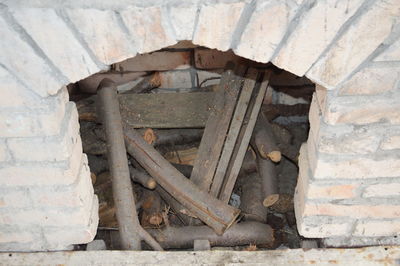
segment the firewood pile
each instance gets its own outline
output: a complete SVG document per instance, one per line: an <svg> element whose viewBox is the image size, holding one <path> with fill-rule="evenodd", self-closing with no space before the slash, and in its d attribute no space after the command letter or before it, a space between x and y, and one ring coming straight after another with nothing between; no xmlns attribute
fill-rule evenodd
<svg viewBox="0 0 400 266"><path fill-rule="evenodd" d="M96 94L77 101L84 151L88 156L95 192L100 199L99 214L100 219L98 237L106 239L110 249L140 250L186 249L205 250L215 247L231 247L249 250L264 248L276 248L283 244L287 247L298 247L299 237L296 230L293 208L293 197L297 174L297 160L299 147L307 135L307 128L273 123L277 118L308 114L303 105L286 108L284 104L271 104L271 76L274 70L249 68L242 65L234 66L230 62L221 77L219 85L204 87L195 92L175 93L150 93L156 86L153 78L147 78L130 90L118 94L117 84L107 77L101 81ZM286 87L282 87L280 91L293 93ZM293 242L285 245L285 241Z"/></svg>

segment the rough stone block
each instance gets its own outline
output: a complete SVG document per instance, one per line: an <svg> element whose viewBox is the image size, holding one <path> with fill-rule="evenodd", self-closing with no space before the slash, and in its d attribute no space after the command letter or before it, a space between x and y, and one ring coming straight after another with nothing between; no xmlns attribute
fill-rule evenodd
<svg viewBox="0 0 400 266"><path fill-rule="evenodd" d="M381 66L372 64L363 69L358 72L348 80L341 85L339 89L339 95L371 95L384 93L384 92L396 89L396 86L400 79L400 67L396 66Z"/></svg>
<svg viewBox="0 0 400 266"><path fill-rule="evenodd" d="M32 241L34 241L34 236L29 232L10 232L6 233L4 232L0 232L0 242L1 244L5 243L6 244L10 242L23 243L28 243ZM5 249L0 249L3 250Z"/></svg>
<svg viewBox="0 0 400 266"><path fill-rule="evenodd" d="M129 31L138 53L145 53L155 51L174 44L177 42L173 35L172 29L169 28L166 16L160 7L149 7L145 8L134 7L125 9L121 12L121 16ZM130 57L129 55L124 58Z"/></svg>
<svg viewBox="0 0 400 266"><path fill-rule="evenodd" d="M66 9L67 14L71 22L72 22L96 57L103 63L107 65L135 56L137 51L127 33L121 27L115 12L107 10L89 9Z"/></svg>
<svg viewBox="0 0 400 266"><path fill-rule="evenodd" d="M301 17L296 27L277 55L272 61L276 65L299 76L303 76L333 39L342 25L350 18L363 2L362 0L358 0L349 2L344 0L338 1L316 1L315 5Z"/></svg>
<svg viewBox="0 0 400 266"><path fill-rule="evenodd" d="M83 46L79 43L66 23L57 15L53 9L20 8L12 11L14 16L17 20L26 30L43 51L66 77L68 78L70 82L75 82L100 70Z"/></svg>
<svg viewBox="0 0 400 266"><path fill-rule="evenodd" d="M358 248L361 247L380 246L380 248L383 246L398 246L400 243L400 237L396 236L380 237L362 237L350 236L348 237L332 237L326 238L321 240L321 247L332 248L345 248L354 247Z"/></svg>
<svg viewBox="0 0 400 266"><path fill-rule="evenodd" d="M317 83L329 89L335 88L338 84L346 79L368 56L372 54L377 47L385 40L392 31L396 19L400 14L400 9L397 0L389 1L378 1L374 4L357 20L353 22L351 26L343 34L324 56L321 57L305 75ZM376 24L379 20L379 26Z"/></svg>
<svg viewBox="0 0 400 266"><path fill-rule="evenodd" d="M380 147L381 149L386 150L400 149L400 136L389 136L383 140Z"/></svg>
<svg viewBox="0 0 400 266"><path fill-rule="evenodd" d="M209 3L204 3L201 7L198 20L193 37L193 43L199 45L224 51L229 50L233 36L243 9L245 5L243 2L233 3L215 3L211 2Z"/></svg>
<svg viewBox="0 0 400 266"><path fill-rule="evenodd" d="M271 58L284 35L290 22L297 11L297 6L291 6L291 3L279 1L264 1L258 0L255 9L251 15L250 19L244 30L239 43L236 48L234 48L235 53L239 55L258 62L266 63L271 60Z"/></svg>
<svg viewBox="0 0 400 266"><path fill-rule="evenodd" d="M49 66L44 59L37 54L33 47L26 42L24 34L13 30L9 24L4 18L0 16L0 35L2 36L2 40L0 43L0 49L2 52L0 56L0 60L1 64L7 67L24 85L32 90L39 95L43 97L56 94L63 85L68 83L66 79L58 75L56 71Z"/></svg>
<svg viewBox="0 0 400 266"><path fill-rule="evenodd" d="M192 40L194 31L195 23L198 14L198 10L197 6L192 5L183 1L169 6L168 5L169 17L177 40Z"/></svg>
<svg viewBox="0 0 400 266"><path fill-rule="evenodd" d="M12 138L8 139L8 146L15 159L21 161L61 161L66 160L71 156L74 145L82 145L79 134L79 129L78 114L74 103L71 102L67 108L61 128L59 136L50 137L22 138Z"/></svg>
<svg viewBox="0 0 400 266"><path fill-rule="evenodd" d="M182 52L178 52L162 51L160 52L155 52L150 54L138 55L133 58L128 59L115 65L117 70L122 72L125 71L164 71L178 69L186 69L190 67L190 59L191 53L188 51Z"/></svg>
<svg viewBox="0 0 400 266"><path fill-rule="evenodd" d="M10 160L11 157L9 151L8 147L7 147L5 139L0 139L0 162L2 162Z"/></svg>
<svg viewBox="0 0 400 266"><path fill-rule="evenodd" d="M369 221L358 221L355 228L353 235L355 236L364 237L374 237L389 236L398 235L400 231L400 220L382 221L384 220L380 221L379 220L375 221L367 220Z"/></svg>
<svg viewBox="0 0 400 266"><path fill-rule="evenodd" d="M398 183L386 183L380 184L370 185L366 187L362 195L363 197L367 198L384 197L382 198L391 197L400 197L400 180L399 178Z"/></svg>

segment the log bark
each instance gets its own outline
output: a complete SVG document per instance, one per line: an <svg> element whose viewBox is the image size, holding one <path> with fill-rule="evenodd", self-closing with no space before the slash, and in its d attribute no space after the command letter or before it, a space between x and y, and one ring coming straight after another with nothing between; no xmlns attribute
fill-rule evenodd
<svg viewBox="0 0 400 266"><path fill-rule="evenodd" d="M111 80L105 79L100 83L98 92L99 98L99 111L102 115L103 123L105 127L107 142L107 154L112 181L112 186L114 202L116 209L116 214L120 230L121 242L123 249L130 250L141 250L141 238L145 236L145 240L157 250L163 250L157 243L154 247L154 239L149 238L143 231L138 220L129 171L128 162L124 141L122 126L122 121L119 108L115 84Z"/></svg>
<svg viewBox="0 0 400 266"><path fill-rule="evenodd" d="M254 143L253 147L257 150L261 157L265 159L267 158L275 162L279 162L281 159L281 153L277 145L275 137L273 133L272 127L268 120L262 112L260 112L254 130L252 138L252 143Z"/></svg>
<svg viewBox="0 0 400 266"><path fill-rule="evenodd" d="M153 129L155 137L155 139L153 143L152 142L153 146L170 145L178 145L190 143L198 141L200 141L202 137L204 130L202 129Z"/></svg>
<svg viewBox="0 0 400 266"><path fill-rule="evenodd" d="M162 208L161 199L158 193L154 191L150 190L144 190L142 194L143 204L142 202L142 207L141 222L142 226L149 227L149 226L153 227L156 226L157 228L163 223Z"/></svg>
<svg viewBox="0 0 400 266"><path fill-rule="evenodd" d="M264 246L272 246L274 241L273 230L269 225L256 222L243 222L234 225L221 236L215 234L215 232L207 226L195 226L173 227L168 227L162 230L156 229L149 229L148 232L160 243L162 247L167 249L176 248L192 248L195 240L200 239L208 240L211 246L237 246L253 244Z"/></svg>
<svg viewBox="0 0 400 266"><path fill-rule="evenodd" d="M202 191L192 182L185 177L176 169L150 145L144 141L142 137L133 129L125 129L125 143L129 154L137 160L141 165L156 181L160 185L186 208L192 213L215 230L216 234L223 234L225 230L231 226L235 221L241 211L220 201L212 197L204 191Z"/></svg>
<svg viewBox="0 0 400 266"><path fill-rule="evenodd" d="M279 199L279 194L277 177L276 168L275 164L271 160L262 158L259 156L257 156L257 165L258 171L262 181L263 204L265 207L269 207L275 204Z"/></svg>
<svg viewBox="0 0 400 266"><path fill-rule="evenodd" d="M258 173L253 173L246 176L241 177L242 181L241 192L241 201L240 208L247 222L248 221L256 221L266 223L267 219L268 209L263 206L263 201L264 199L262 191L262 181Z"/></svg>

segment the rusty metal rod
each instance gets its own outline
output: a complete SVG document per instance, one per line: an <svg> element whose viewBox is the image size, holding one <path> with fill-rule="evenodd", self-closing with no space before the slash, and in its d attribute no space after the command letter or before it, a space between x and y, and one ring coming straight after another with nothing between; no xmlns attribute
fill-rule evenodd
<svg viewBox="0 0 400 266"><path fill-rule="evenodd" d="M217 234L223 234L225 230L231 226L235 221L241 211L213 197L206 192L201 190L192 182L184 176L175 168L158 152L150 145L143 140L142 136L133 129L125 128L124 132L125 136L125 143L129 154L137 160L141 165L156 181L163 188L177 200L195 216L214 229Z"/></svg>
<svg viewBox="0 0 400 266"><path fill-rule="evenodd" d="M99 99L99 103L98 107L105 127L107 142L107 154L112 181L112 188L114 201L116 208L116 214L120 230L121 242L122 248L126 250L141 250L141 238L144 236L149 243L158 250L163 250L160 246L154 245L155 240L148 238L147 234L144 234L138 219L131 182L126 151L125 147L122 127L122 123L117 96L116 86L114 82L108 79L103 79L100 84L98 91Z"/></svg>

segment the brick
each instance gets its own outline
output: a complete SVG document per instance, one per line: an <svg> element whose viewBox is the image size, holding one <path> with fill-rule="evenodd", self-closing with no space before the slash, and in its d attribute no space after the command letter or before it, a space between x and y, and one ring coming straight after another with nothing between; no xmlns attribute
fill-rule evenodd
<svg viewBox="0 0 400 266"><path fill-rule="evenodd" d="M24 35L13 30L12 30L3 17L0 17L0 33L2 37L2 41L0 43L0 49L2 52L0 58L0 62L5 66L12 71L25 86L29 86L29 88L39 95L43 97L56 94L63 84L67 84L67 80L57 75L54 69L49 66L44 59L39 56L36 52L24 39L19 36Z"/></svg>
<svg viewBox="0 0 400 266"><path fill-rule="evenodd" d="M155 51L174 44L176 43L172 30L168 28L165 16L167 15L162 12L161 7L154 7L140 8L136 7L123 10L120 14L129 31L131 34L132 38L135 42L135 47L138 53L145 53Z"/></svg>
<svg viewBox="0 0 400 266"><path fill-rule="evenodd" d="M1 140L0 138L0 162L2 162L10 160L11 158L8 148L6 144L5 140Z"/></svg>
<svg viewBox="0 0 400 266"><path fill-rule="evenodd" d="M325 110L323 110L325 123L333 125L339 124L350 123L359 125L375 123L384 121L393 124L400 124L400 91L391 91L379 96L350 96L336 97L332 95L327 97Z"/></svg>
<svg viewBox="0 0 400 266"><path fill-rule="evenodd" d="M57 15L53 9L21 8L12 11L13 15L45 53L60 70L69 80L70 82L74 82L99 71L99 68L82 45L77 40L70 29L61 18Z"/></svg>
<svg viewBox="0 0 400 266"><path fill-rule="evenodd" d="M358 155L350 156L329 156L316 152L314 143L308 142L307 145L308 158L309 158L312 175L315 179L344 178L342 179L358 179L382 177L395 177L400 176L400 159L395 157L385 156L381 156L380 160L367 157L362 157Z"/></svg>
<svg viewBox="0 0 400 266"><path fill-rule="evenodd" d="M204 3L201 7L199 16L193 37L193 43L199 45L206 46L206 47L225 51L229 49L232 39L243 9L245 5L243 2L233 3L215 3L211 2L209 3Z"/></svg>
<svg viewBox="0 0 400 266"><path fill-rule="evenodd" d="M382 184L370 185L366 187L363 193L363 197L367 198L380 197L399 197L400 195L400 183L389 183L387 184Z"/></svg>
<svg viewBox="0 0 400 266"><path fill-rule="evenodd" d="M303 223L303 219L296 219L297 223L297 228L300 235L307 238L323 238L327 237L347 235L349 231L351 228L351 223L341 222L343 223L333 223L327 220L324 224L324 222L317 224L308 225ZM310 216L306 219L310 220Z"/></svg>
<svg viewBox="0 0 400 266"><path fill-rule="evenodd" d="M397 0L389 1L378 1L368 10L343 33L332 47L327 51L325 55L320 58L306 74L313 81L329 89L333 89L360 65L368 56L372 54L377 47L386 39L391 32L395 22L395 18L400 15L400 9ZM379 20L379 26L376 25Z"/></svg>
<svg viewBox="0 0 400 266"><path fill-rule="evenodd" d="M380 148L384 150L387 150L400 149L400 136L390 136L386 138L382 141Z"/></svg>
<svg viewBox="0 0 400 266"><path fill-rule="evenodd" d="M238 45L234 50L236 54L255 61L265 63L269 62L277 47L284 35L290 22L297 11L297 7L289 5L291 4L276 0L272 1L262 1L257 1L255 10L252 14L248 23L244 30Z"/></svg>
<svg viewBox="0 0 400 266"><path fill-rule="evenodd" d="M53 106L54 109L46 112L40 111L35 112L31 110L21 109L18 111L0 112L0 137L25 137L48 136L59 135L61 126L64 117L66 106L62 103Z"/></svg>
<svg viewBox="0 0 400 266"><path fill-rule="evenodd" d="M15 159L21 161L63 161L68 159L72 153L74 145L82 145L79 134L79 130L78 113L74 103L71 103L65 114L64 120L62 124L59 136L41 138L12 138L8 139L8 145Z"/></svg>
<svg viewBox="0 0 400 266"><path fill-rule="evenodd" d="M373 60L378 62L383 61L400 61L400 39L399 39L396 41L391 45L384 51Z"/></svg>
<svg viewBox="0 0 400 266"><path fill-rule="evenodd" d="M190 67L190 60L191 54L189 51L183 52L175 52L163 51L161 52L156 52L149 54L138 55L133 58L128 59L115 65L117 70L122 72L125 71L164 71L178 69L186 69Z"/></svg>
<svg viewBox="0 0 400 266"><path fill-rule="evenodd" d="M168 7L169 17L177 40L192 40L198 8L190 3L186 3L182 1L183 2L176 3Z"/></svg>
<svg viewBox="0 0 400 266"><path fill-rule="evenodd" d="M76 179L83 161L82 154L82 145L75 145L74 150L70 158L66 161L57 163L52 162L44 163L46 162L34 163L20 163L8 165L3 165L0 169L0 186L8 187L19 186L35 186L68 185L73 183Z"/></svg>
<svg viewBox="0 0 400 266"><path fill-rule="evenodd" d="M0 209L9 208L17 208L32 207L32 199L28 189L22 188L6 188L8 189L4 189L0 190Z"/></svg>
<svg viewBox="0 0 400 266"><path fill-rule="evenodd" d="M315 203L307 202L304 207L304 212L301 214L304 216L316 216L316 215L341 217L364 218L400 218L400 206L387 204L383 205L340 205L325 203Z"/></svg>
<svg viewBox="0 0 400 266"><path fill-rule="evenodd" d="M339 89L339 95L371 95L380 94L395 89L397 83L400 79L400 67L396 66L388 66L384 67L375 65L371 65L363 69L358 72L348 80L341 85Z"/></svg>
<svg viewBox="0 0 400 266"><path fill-rule="evenodd" d="M192 85L191 76L189 71L168 71L166 72L160 72L159 75L161 84L159 88L161 89L164 88L172 88L181 89L194 87Z"/></svg>
<svg viewBox="0 0 400 266"><path fill-rule="evenodd" d="M272 61L277 66L293 73L299 76L303 76L333 39L342 25L350 18L363 2L362 0L358 0L349 2L344 0L338 1L317 1L300 19L294 30L277 55Z"/></svg>
<svg viewBox="0 0 400 266"><path fill-rule="evenodd" d="M107 65L124 60L127 58L135 56L137 51L133 46L131 40L121 27L115 14L113 11L92 9L65 9L70 20L81 34L87 44L97 58L103 63Z"/></svg>
<svg viewBox="0 0 400 266"><path fill-rule="evenodd" d="M86 226L89 224L88 222L91 216L91 210L93 209L97 210L97 196L94 196L93 199L85 203L85 206L78 208L47 209L42 209L18 210L9 211L5 212L0 210L0 223L2 226L7 225L12 225L17 224L22 226L29 225L52 226Z"/></svg>
<svg viewBox="0 0 400 266"><path fill-rule="evenodd" d="M44 230L44 235L48 244L53 250L62 249L63 246L74 244L85 244L91 242L94 238L96 234L99 219L98 214L98 201L97 196L94 196L92 208L90 211L90 217L86 225L78 227L72 227L68 228L68 226Z"/></svg>
<svg viewBox="0 0 400 266"><path fill-rule="evenodd" d="M203 71L199 70L197 71L198 83L199 85L202 84L201 87L213 85L216 85L220 83L220 80L221 74L223 70L209 71Z"/></svg>
<svg viewBox="0 0 400 266"><path fill-rule="evenodd" d="M393 221L361 221L357 222L354 233L352 234L355 236L365 236L372 237L389 236L398 235L400 231L400 222L399 220L395 220Z"/></svg>
<svg viewBox="0 0 400 266"><path fill-rule="evenodd" d="M90 171L86 160L81 167L79 175L76 181L72 184L67 186L57 187L52 187L44 189L42 188L32 188L30 192L33 202L35 206L46 207L82 207L86 202L90 201L93 196L94 192L93 187L91 182Z"/></svg>
<svg viewBox="0 0 400 266"><path fill-rule="evenodd" d="M303 145L300 151L299 162L299 168L300 168L297 186L302 187L301 191L307 199L346 199L353 198L357 196L357 191L358 185L355 183L341 184L343 185L328 184L314 180L310 180L310 168L307 154L306 147Z"/></svg>
<svg viewBox="0 0 400 266"><path fill-rule="evenodd" d="M28 243L32 241L34 241L34 237L31 233L27 232L7 232L9 233L4 232L0 232L0 243L7 243L11 242L24 243Z"/></svg>

